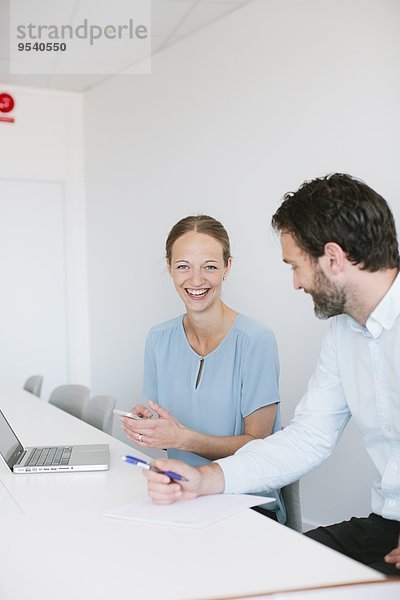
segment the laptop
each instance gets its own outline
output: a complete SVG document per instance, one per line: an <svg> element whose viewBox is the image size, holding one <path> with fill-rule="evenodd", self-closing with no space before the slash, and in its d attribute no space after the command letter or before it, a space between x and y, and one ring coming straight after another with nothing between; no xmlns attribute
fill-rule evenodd
<svg viewBox="0 0 400 600"><path fill-rule="evenodd" d="M42 472L55 473L77 471L96 471L109 469L109 445L107 444L31 447L24 448L0 409L0 453L9 468L15 473L35 473Z"/></svg>

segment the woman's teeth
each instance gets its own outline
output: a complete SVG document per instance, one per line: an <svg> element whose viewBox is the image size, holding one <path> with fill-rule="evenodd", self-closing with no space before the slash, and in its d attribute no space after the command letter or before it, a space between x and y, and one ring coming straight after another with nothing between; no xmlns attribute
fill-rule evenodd
<svg viewBox="0 0 400 600"><path fill-rule="evenodd" d="M201 289L197 290L191 289L193 290L187 289L186 288L187 293L193 298L201 298L205 296L209 290L207 289Z"/></svg>

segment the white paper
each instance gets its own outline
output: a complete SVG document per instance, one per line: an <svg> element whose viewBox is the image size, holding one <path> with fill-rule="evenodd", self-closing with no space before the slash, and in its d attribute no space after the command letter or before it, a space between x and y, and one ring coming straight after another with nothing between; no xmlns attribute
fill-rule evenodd
<svg viewBox="0 0 400 600"><path fill-rule="evenodd" d="M229 517L250 507L275 501L276 499L262 496L246 495L218 494L214 495L204 496L191 500L181 501L168 505L156 505L149 499L130 504L102 514L106 517L139 521L168 526L177 526L191 528L202 528Z"/></svg>

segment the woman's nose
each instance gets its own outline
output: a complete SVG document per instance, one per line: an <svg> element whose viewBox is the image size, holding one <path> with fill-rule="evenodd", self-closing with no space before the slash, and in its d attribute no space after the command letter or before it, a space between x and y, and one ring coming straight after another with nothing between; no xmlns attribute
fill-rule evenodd
<svg viewBox="0 0 400 600"><path fill-rule="evenodd" d="M202 282L203 284L203 276L201 270L202 269L193 269L192 272L191 277L191 281L193 285L197 287L201 285Z"/></svg>

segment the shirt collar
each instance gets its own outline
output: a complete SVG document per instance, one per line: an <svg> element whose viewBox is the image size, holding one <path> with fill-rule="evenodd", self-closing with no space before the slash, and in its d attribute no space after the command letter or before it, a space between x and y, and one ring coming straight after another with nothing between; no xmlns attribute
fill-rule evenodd
<svg viewBox="0 0 400 600"><path fill-rule="evenodd" d="M390 288L377 306L368 318L365 327L361 325L351 317L348 317L349 323L352 328L366 335L370 335L375 339L379 338L382 333L383 329L390 330L393 326L400 314L400 271Z"/></svg>

